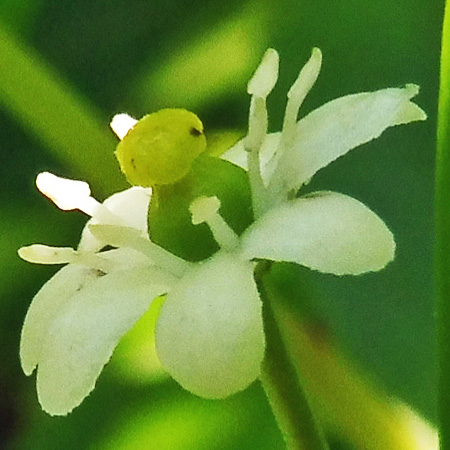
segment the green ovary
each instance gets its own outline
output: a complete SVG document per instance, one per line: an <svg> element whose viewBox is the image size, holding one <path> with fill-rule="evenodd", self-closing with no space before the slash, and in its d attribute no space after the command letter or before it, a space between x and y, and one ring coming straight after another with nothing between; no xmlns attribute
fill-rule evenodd
<svg viewBox="0 0 450 450"><path fill-rule="evenodd" d="M189 173L193 162L206 148L206 139L203 133L203 124L195 114L183 109L164 109L145 116L132 128L118 145L115 153L122 170L130 184L148 187L152 186L172 184L181 179Z"/></svg>

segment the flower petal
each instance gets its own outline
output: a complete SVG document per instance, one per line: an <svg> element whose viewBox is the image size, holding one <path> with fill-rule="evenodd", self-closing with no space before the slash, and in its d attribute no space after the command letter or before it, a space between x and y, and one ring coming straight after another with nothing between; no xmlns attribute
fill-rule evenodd
<svg viewBox="0 0 450 450"><path fill-rule="evenodd" d="M40 290L34 298L28 310L22 330L20 349L20 355L22 367L26 375L30 375L33 371L41 358L42 343L50 325L66 302L70 298L78 291L82 291L84 287L96 279L96 271L88 267L75 264L69 264L58 271Z"/></svg>
<svg viewBox="0 0 450 450"><path fill-rule="evenodd" d="M20 353L23 370L29 376L38 364L38 392L43 409L52 414L65 414L78 405L94 386L95 381L103 366L108 360L118 340L147 308L154 297L166 291L168 287L174 283L174 277L148 265L148 258L131 249L117 249L93 255L107 262L112 271L106 275L100 270L78 264L70 264L58 271L41 289L32 301L26 317L22 331Z"/></svg>
<svg viewBox="0 0 450 450"><path fill-rule="evenodd" d="M380 270L394 258L395 244L392 234L381 219L361 202L342 194L331 192L317 192L315 193L286 203L272 210L256 222L241 238L244 255L249 258L260 258L272 260L294 262L322 272L339 275L350 274L355 275L370 271Z"/></svg>
<svg viewBox="0 0 450 450"><path fill-rule="evenodd" d="M111 119L110 127L119 139L122 140L138 121L125 113L121 113L116 115Z"/></svg>
<svg viewBox="0 0 450 450"><path fill-rule="evenodd" d="M135 186L123 191L115 194L106 199L103 204L110 211L123 222L121 223L110 223L108 224L127 226L140 230L142 236L148 239L147 224L147 213L152 189ZM103 223L95 218L91 218L86 224L83 230L81 239L77 250L90 251L98 251L105 246L105 243L96 238L89 229L89 225Z"/></svg>
<svg viewBox="0 0 450 450"><path fill-rule="evenodd" d="M258 377L264 353L264 340L260 300L253 278L253 263L241 261L232 253L220 252L204 263L200 263L187 274L176 288L168 294L157 323L156 334L157 352L162 364L168 371L183 387L197 395L208 398L223 398L245 388Z"/></svg>
<svg viewBox="0 0 450 450"><path fill-rule="evenodd" d="M103 273L95 268L79 264L69 264L57 272L50 280L46 282L33 299L26 316L22 330L20 349L20 355L23 371L29 376L40 361L43 342L52 322L57 318L65 304L69 302L75 294L83 292L91 284L95 283ZM100 253L94 255L104 260L117 271L148 265L148 258L133 250L123 248Z"/></svg>
<svg viewBox="0 0 450 450"><path fill-rule="evenodd" d="M295 142L292 146L284 148L277 152L270 164L275 169L270 183L275 189L287 192L298 188L307 181L319 170L357 146L379 137L386 128L393 126L426 119L426 114L415 104L409 100L418 94L418 86L410 84L402 88L391 88L369 93L363 93L345 96L332 101L315 110L298 122Z"/></svg>
<svg viewBox="0 0 450 450"><path fill-rule="evenodd" d="M37 385L39 399L43 409L51 415L64 415L80 404L83 399L91 392L103 367L109 360L119 340L134 324L147 309L155 297L165 292L167 287L158 284L153 278L149 268L140 267L97 277L94 283L90 283L74 294L60 309L50 325L42 345L38 364Z"/></svg>

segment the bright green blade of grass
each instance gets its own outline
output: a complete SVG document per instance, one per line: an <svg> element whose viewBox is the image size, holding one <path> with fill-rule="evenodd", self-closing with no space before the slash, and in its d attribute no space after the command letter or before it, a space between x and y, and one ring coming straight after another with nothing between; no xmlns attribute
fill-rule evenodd
<svg viewBox="0 0 450 450"><path fill-rule="evenodd" d="M436 257L435 261L437 306L437 326L439 350L440 377L439 382L439 409L441 450L450 450L450 444L450 1L447 1L444 19L442 43L438 122L436 171Z"/></svg>

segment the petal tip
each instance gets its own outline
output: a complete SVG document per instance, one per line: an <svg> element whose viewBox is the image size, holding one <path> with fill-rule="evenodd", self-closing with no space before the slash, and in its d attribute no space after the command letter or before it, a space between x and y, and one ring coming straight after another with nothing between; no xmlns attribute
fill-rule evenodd
<svg viewBox="0 0 450 450"><path fill-rule="evenodd" d="M316 60L320 61L320 62L322 61L322 57L323 55L321 49L317 47L313 47L311 54L311 58L312 57Z"/></svg>
<svg viewBox="0 0 450 450"><path fill-rule="evenodd" d="M407 83L404 88L407 93L408 93L409 98L413 98L413 97L417 96L420 91L420 86L416 84L412 83Z"/></svg>
<svg viewBox="0 0 450 450"><path fill-rule="evenodd" d="M138 121L125 113L120 113L115 115L112 119L110 123L110 127L119 139L122 140L127 134L134 126Z"/></svg>
<svg viewBox="0 0 450 450"><path fill-rule="evenodd" d="M21 366L23 371L26 376L31 376L34 371L37 365L28 361L22 356L21 357Z"/></svg>

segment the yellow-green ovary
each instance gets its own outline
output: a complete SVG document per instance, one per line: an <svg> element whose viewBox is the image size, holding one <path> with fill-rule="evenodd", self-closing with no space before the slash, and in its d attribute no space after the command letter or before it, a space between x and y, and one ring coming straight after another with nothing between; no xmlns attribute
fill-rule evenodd
<svg viewBox="0 0 450 450"><path fill-rule="evenodd" d="M145 116L132 128L118 145L115 153L122 170L130 184L148 187L158 185L173 184L189 173L192 163L206 148L206 141L203 131L203 125L199 118L193 113L183 109L164 109Z"/></svg>

